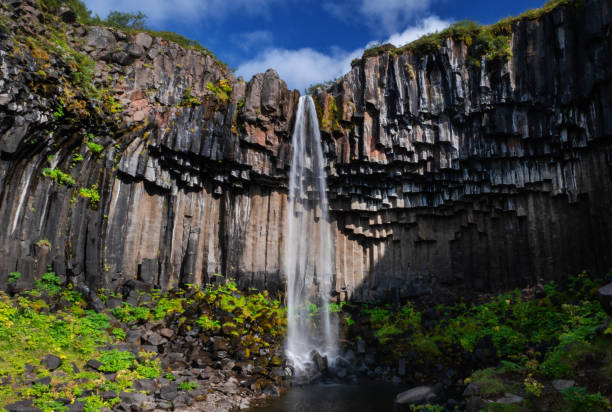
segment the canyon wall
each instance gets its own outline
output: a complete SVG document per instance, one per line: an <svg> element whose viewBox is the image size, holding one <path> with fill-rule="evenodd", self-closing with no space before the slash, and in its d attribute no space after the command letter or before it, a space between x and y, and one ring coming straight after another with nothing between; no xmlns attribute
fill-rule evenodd
<svg viewBox="0 0 612 412"><path fill-rule="evenodd" d="M0 39L0 287L25 288L50 267L83 288L170 288L181 284L214 282L231 276L243 287L282 289L285 275L283 259L291 133L299 92L290 90L272 69L245 83L203 50L186 49L155 35L79 25L67 11L54 17L40 11L32 1L11 1L3 11L9 24ZM385 52L356 62L351 71L333 85L315 92L327 161L337 294L343 299L394 299L448 290L456 292L498 290L567 276L585 269L600 273L612 266L612 2L585 0L583 6L562 6L536 20L519 20L512 25L512 58L500 65L482 59L480 66L467 63L468 48L464 43L447 38L438 50L423 55ZM83 72L80 55L93 64L91 84L74 74ZM59 47L44 47L51 26L64 43L50 37ZM8 284L9 272L21 272L21 279ZM83 189L94 189L101 197L95 202Z"/></svg>

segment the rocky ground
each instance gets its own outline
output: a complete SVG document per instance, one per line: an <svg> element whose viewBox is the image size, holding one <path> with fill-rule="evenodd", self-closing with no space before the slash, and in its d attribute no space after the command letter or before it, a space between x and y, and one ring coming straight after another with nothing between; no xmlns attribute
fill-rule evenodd
<svg viewBox="0 0 612 412"><path fill-rule="evenodd" d="M279 347L284 337L285 315L279 301L260 293L246 294L238 292L234 284L198 289L178 290L160 297L159 291L131 291L125 295L100 293L87 305L78 292L60 287L59 279L50 271L46 283L39 283L36 289L12 296L2 295L0 302L0 337L0 376L3 386L0 392L0 406L9 411L88 411L110 409L121 411L185 410L226 411L248 408L252 400L278 395L292 371L286 367Z"/></svg>

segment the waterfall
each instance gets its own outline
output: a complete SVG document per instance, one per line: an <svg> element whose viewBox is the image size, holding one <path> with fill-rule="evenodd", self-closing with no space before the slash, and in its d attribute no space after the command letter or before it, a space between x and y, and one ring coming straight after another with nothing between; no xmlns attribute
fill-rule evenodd
<svg viewBox="0 0 612 412"><path fill-rule="evenodd" d="M303 373L310 363L312 350L316 350L332 363L337 353L337 328L329 313L329 302L332 285L332 266L333 246L331 238L326 191L327 187L320 133L314 102L310 96L303 96L299 100L294 132L292 138L293 153L290 172L285 271L287 275L288 323L288 333L286 351L288 358L293 365L297 374ZM309 319L310 315L308 305L313 303L318 306L319 323L315 329Z"/></svg>

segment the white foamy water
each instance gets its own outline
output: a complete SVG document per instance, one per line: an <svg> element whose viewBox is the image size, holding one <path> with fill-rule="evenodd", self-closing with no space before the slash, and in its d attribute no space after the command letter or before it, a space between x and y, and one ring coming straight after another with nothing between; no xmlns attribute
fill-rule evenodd
<svg viewBox="0 0 612 412"><path fill-rule="evenodd" d="M293 151L290 175L285 271L287 275L288 321L288 332L286 352L298 375L309 366L311 351L316 350L332 363L337 355L337 327L331 318L329 311L329 302L332 283L332 267L333 247L330 230L326 189L327 188L320 134L314 102L310 96L302 96L299 101L294 131L292 139ZM320 318L317 328L312 328L307 307L308 302L318 305Z"/></svg>

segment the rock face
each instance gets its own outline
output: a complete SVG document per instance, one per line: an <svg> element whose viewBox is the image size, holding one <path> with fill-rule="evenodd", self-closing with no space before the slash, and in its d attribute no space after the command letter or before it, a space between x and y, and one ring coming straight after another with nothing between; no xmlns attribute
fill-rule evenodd
<svg viewBox="0 0 612 412"><path fill-rule="evenodd" d="M574 274L583 269L602 272L612 264L612 39L612 7L609 1L585 0L582 7L562 6L536 20L522 20L513 24L512 57L507 63L492 66L485 58L478 67L467 64L467 46L448 38L437 51L424 55L386 53L363 60L336 84L316 94L328 166L332 232L335 244L336 289L342 299L392 299L436 292L441 289L494 290ZM68 46L95 62L93 84L110 92L97 100L77 94L66 99L66 73L74 69L50 52L46 57L32 45L18 48L10 35L0 33L0 225L0 285L7 285L9 272L22 272L19 284L27 284L46 271L47 265L86 288L153 287L170 288L179 284L215 281L215 274L235 278L242 287L281 288L284 276L284 237L292 123L299 92L290 91L274 71L258 74L247 83L235 77L211 56L144 33L132 35L101 27L82 27L66 18ZM6 11L13 33L35 34L44 21L32 2L13 1ZM62 170L76 181L65 185L43 175L45 168ZM81 195L81 189L97 186L99 203ZM85 138L104 147L98 155L89 149Z"/></svg>

